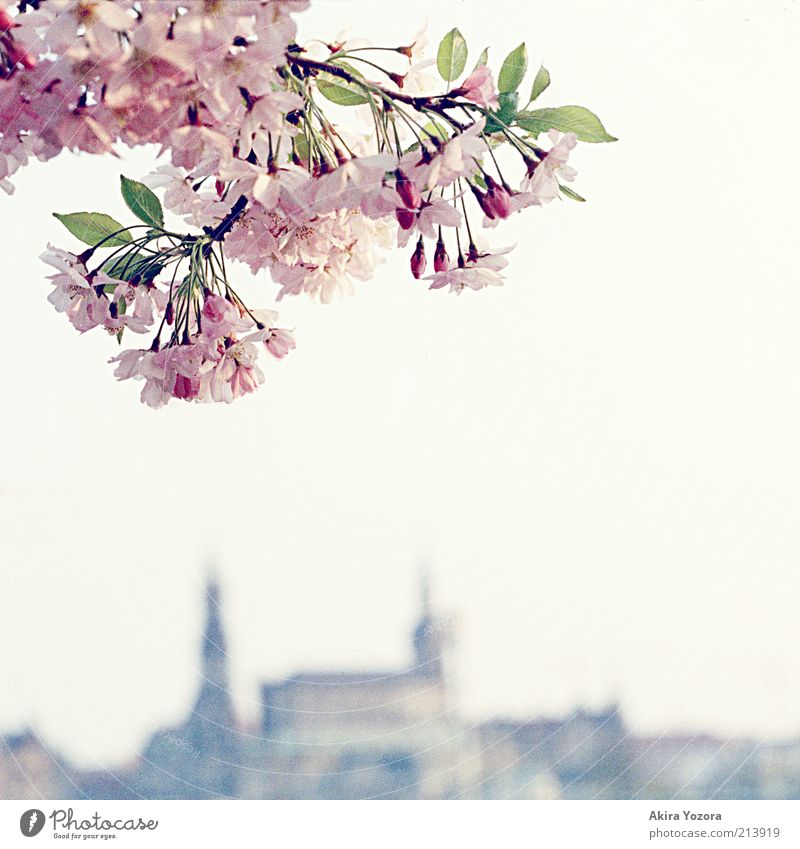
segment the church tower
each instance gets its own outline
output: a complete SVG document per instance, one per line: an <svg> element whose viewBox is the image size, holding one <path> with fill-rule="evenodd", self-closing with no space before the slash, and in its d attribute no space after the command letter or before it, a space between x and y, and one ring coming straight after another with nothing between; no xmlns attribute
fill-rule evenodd
<svg viewBox="0 0 800 849"><path fill-rule="evenodd" d="M421 614L413 633L414 670L417 674L444 679L443 654L451 643L450 627L446 621L438 619L433 613L431 603L430 577L427 569L422 572L420 580Z"/></svg>
<svg viewBox="0 0 800 849"><path fill-rule="evenodd" d="M215 577L206 582L206 602L205 626L201 649L203 682L197 706L202 702L215 711L220 711L227 716L231 708L229 693L228 661L226 639L222 625L221 618L220 587ZM218 718L224 718L221 714Z"/></svg>
<svg viewBox="0 0 800 849"><path fill-rule="evenodd" d="M211 796L236 796L236 780L235 765L238 761L238 744L234 711L230 692L227 643L221 619L220 588L216 578L211 578L206 585L206 602L205 625L201 646L202 668L202 679L199 692L186 727L187 737L196 755L197 784Z"/></svg>

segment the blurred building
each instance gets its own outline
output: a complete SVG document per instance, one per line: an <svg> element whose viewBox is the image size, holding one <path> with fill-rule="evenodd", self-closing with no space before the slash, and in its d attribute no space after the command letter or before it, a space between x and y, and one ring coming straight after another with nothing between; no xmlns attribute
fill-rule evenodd
<svg viewBox="0 0 800 849"><path fill-rule="evenodd" d="M444 659L451 636L448 624L435 618L431 610L428 586L423 583L422 614L412 633L412 661L408 668L355 672L308 672L263 685L261 736L247 746L249 770L241 792L250 798L448 798L468 794L480 776L479 736L458 719L448 691ZM268 770L258 769L266 762Z"/></svg>
<svg viewBox="0 0 800 849"><path fill-rule="evenodd" d="M626 726L618 705L597 711L578 710L564 718L511 720L497 719L474 724L460 716L448 686L447 659L452 640L449 622L434 615L426 581L422 588L422 614L411 631L411 661L406 668L368 671L308 671L262 685L260 723L249 728L238 721L230 695L227 645L218 583L211 581L206 588L206 618L202 646L202 677L192 709L183 724L155 732L136 762L110 770L78 770L50 751L32 732L0 737L0 798L116 798L391 799L492 798L496 799L743 798L800 798L800 741L771 745L701 736L635 737Z"/></svg>
<svg viewBox="0 0 800 849"><path fill-rule="evenodd" d="M0 737L0 799L28 799L69 798L71 794L67 772L64 762L44 745L29 729L19 734L12 734Z"/></svg>

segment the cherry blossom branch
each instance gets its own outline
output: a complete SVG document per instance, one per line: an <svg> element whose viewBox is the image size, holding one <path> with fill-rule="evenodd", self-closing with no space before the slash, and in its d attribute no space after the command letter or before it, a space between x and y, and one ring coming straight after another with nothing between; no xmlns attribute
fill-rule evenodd
<svg viewBox="0 0 800 849"><path fill-rule="evenodd" d="M456 27L442 38L434 60L440 83L425 76L423 32L407 46L333 44L321 39L297 45L295 16L306 0L263 0L251 4L64 0L0 4L0 188L12 192L11 176L30 159L50 160L65 148L91 154L113 153L115 145L157 144L166 156L142 182L121 176L122 198L137 222L127 226L99 211L56 216L84 247L75 252L49 246L42 259L52 267L50 302L81 333L100 328L117 339L150 338L112 358L117 378L142 382L142 402L157 408L173 400L229 402L254 391L266 379L257 362L260 350L279 360L294 348L293 334L279 327L275 311L251 309L230 284L225 257L244 263L255 273L266 269L278 287L277 300L304 294L326 303L372 277L387 248L411 248L411 277L425 280L430 289L460 293L503 284L508 248L491 248L483 235L518 211L559 199L584 200L568 185L577 174L568 162L577 143L614 141L595 114L579 106L536 108L535 101L549 88L550 72L540 67L523 109L518 108L529 59L524 43L509 53L495 75L484 52L467 73L468 46ZM375 131L361 133L328 106L368 108ZM166 227L165 214L182 219L192 230L182 234ZM391 81L396 88L366 78L359 68ZM434 246L431 272L426 252Z"/></svg>
<svg viewBox="0 0 800 849"><path fill-rule="evenodd" d="M447 95L425 96L414 96L390 90L376 83L364 80L333 63L302 57L290 52L285 55L290 64L310 71L325 72L330 74L370 92L377 94L390 103L397 101L412 106L417 112L431 111L450 121L456 129L463 130L467 127L447 116L446 109L458 108L461 104Z"/></svg>

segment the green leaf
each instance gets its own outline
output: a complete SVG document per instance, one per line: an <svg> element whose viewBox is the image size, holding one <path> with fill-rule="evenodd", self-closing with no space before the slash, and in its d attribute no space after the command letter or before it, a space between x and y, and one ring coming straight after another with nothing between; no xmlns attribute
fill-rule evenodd
<svg viewBox="0 0 800 849"><path fill-rule="evenodd" d="M571 199L578 202L586 202L586 199L573 190L566 186L559 183L559 189L562 194Z"/></svg>
<svg viewBox="0 0 800 849"><path fill-rule="evenodd" d="M100 213L81 212L66 214L52 213L70 232L80 240L89 245L94 246L103 240L103 247L119 247L131 242L131 237L121 224L110 216ZM117 235L111 236L112 232Z"/></svg>
<svg viewBox="0 0 800 849"><path fill-rule="evenodd" d="M534 135L539 134L553 128L565 133L570 132L575 133L579 140L592 143L611 142L618 140L606 131L598 117L588 109L578 106L565 106L556 108L545 108L536 110L519 112L517 116L517 124Z"/></svg>
<svg viewBox="0 0 800 849"><path fill-rule="evenodd" d="M507 56L502 65L498 79L498 88L499 92L509 92L516 91L523 79L527 69L528 59L526 47L523 42Z"/></svg>
<svg viewBox="0 0 800 849"><path fill-rule="evenodd" d="M339 105L346 106L360 105L369 103L369 97L362 88L335 75L324 72L318 75L316 79L319 92L330 101ZM340 62L336 64L355 78L362 78L361 74L345 63Z"/></svg>
<svg viewBox="0 0 800 849"><path fill-rule="evenodd" d="M442 78L449 84L456 79L463 73L468 55L468 49L465 39L458 29L454 28L444 36L439 46L437 56L437 67Z"/></svg>
<svg viewBox="0 0 800 849"><path fill-rule="evenodd" d="M477 68L488 64L488 59L489 49L488 47L483 50L478 59L475 65L473 70L477 69Z"/></svg>
<svg viewBox="0 0 800 849"><path fill-rule="evenodd" d="M126 314L127 310L127 303L124 298L117 301L119 314L122 315ZM125 328L121 327L116 334L117 343L121 345L121 343Z"/></svg>
<svg viewBox="0 0 800 849"><path fill-rule="evenodd" d="M549 71L542 64L535 78L533 85L529 102L531 102L537 99L539 95L549 87L551 80Z"/></svg>
<svg viewBox="0 0 800 849"><path fill-rule="evenodd" d="M134 252L132 257L130 251L121 255L109 258L100 269L110 277L116 280L128 281L138 274L142 277L142 282L146 282L155 278L163 268L163 264L159 261L153 262L153 254L141 254Z"/></svg>
<svg viewBox="0 0 800 849"><path fill-rule="evenodd" d="M346 81L334 76L326 74L320 74L317 78L317 88L324 97L333 103L344 106L351 106L365 104L369 102L367 95Z"/></svg>
<svg viewBox="0 0 800 849"><path fill-rule="evenodd" d="M302 133L298 133L294 138L294 149L300 159L304 162L308 162L310 157L310 150L308 141Z"/></svg>
<svg viewBox="0 0 800 849"><path fill-rule="evenodd" d="M518 92L503 92L498 97L499 105L499 109L492 112L487 118L485 126L485 132L490 134L500 131L504 126L510 126L515 119L518 102Z"/></svg>
<svg viewBox="0 0 800 849"><path fill-rule="evenodd" d="M446 141L450 138L447 130L433 120L430 120L425 124L423 128L426 132L439 137L442 141Z"/></svg>
<svg viewBox="0 0 800 849"><path fill-rule="evenodd" d="M120 175L122 196L129 209L142 221L155 227L163 227L164 223L162 206L158 198L149 187L144 184Z"/></svg>

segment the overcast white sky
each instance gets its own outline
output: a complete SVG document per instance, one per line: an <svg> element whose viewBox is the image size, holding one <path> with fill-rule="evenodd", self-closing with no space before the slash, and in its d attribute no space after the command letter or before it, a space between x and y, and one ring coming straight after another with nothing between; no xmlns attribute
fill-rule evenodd
<svg viewBox="0 0 800 849"><path fill-rule="evenodd" d="M69 155L19 174L14 198L0 197L3 227L4 403L0 420L3 587L0 602L0 730L32 723L60 748L88 762L129 757L152 727L184 716L197 684L204 570L210 553L219 559L237 697L243 716L254 717L257 682L304 667L360 667L404 663L421 558L434 563L434 591L441 610L457 614L459 639L452 679L468 715L554 713L619 697L635 730L694 730L774 736L800 734L798 604L800 429L800 294L797 270L798 7L794 0L704 0L481 2L328 2L303 17L303 34L331 37L342 29L383 42L407 41L427 15L433 43L454 24L463 30L475 56L488 42L496 61L525 36L534 66L544 60L554 77L544 105L583 104L597 110L619 144L579 147L574 157L586 205L561 203L518 217L495 235L499 244L518 243L505 287L457 297L426 290L408 276L406 252L393 256L355 297L327 308L297 300L281 305L287 325L297 327L298 351L269 370L267 387L232 407L172 405L158 414L139 405L136 386L116 383L105 361L116 346L105 336L80 337L47 304L46 268L36 259L47 241L74 244L49 213L93 209L124 216L117 175L141 176L155 164L147 151L101 160ZM254 305L269 307L276 289L264 276L247 287Z"/></svg>

